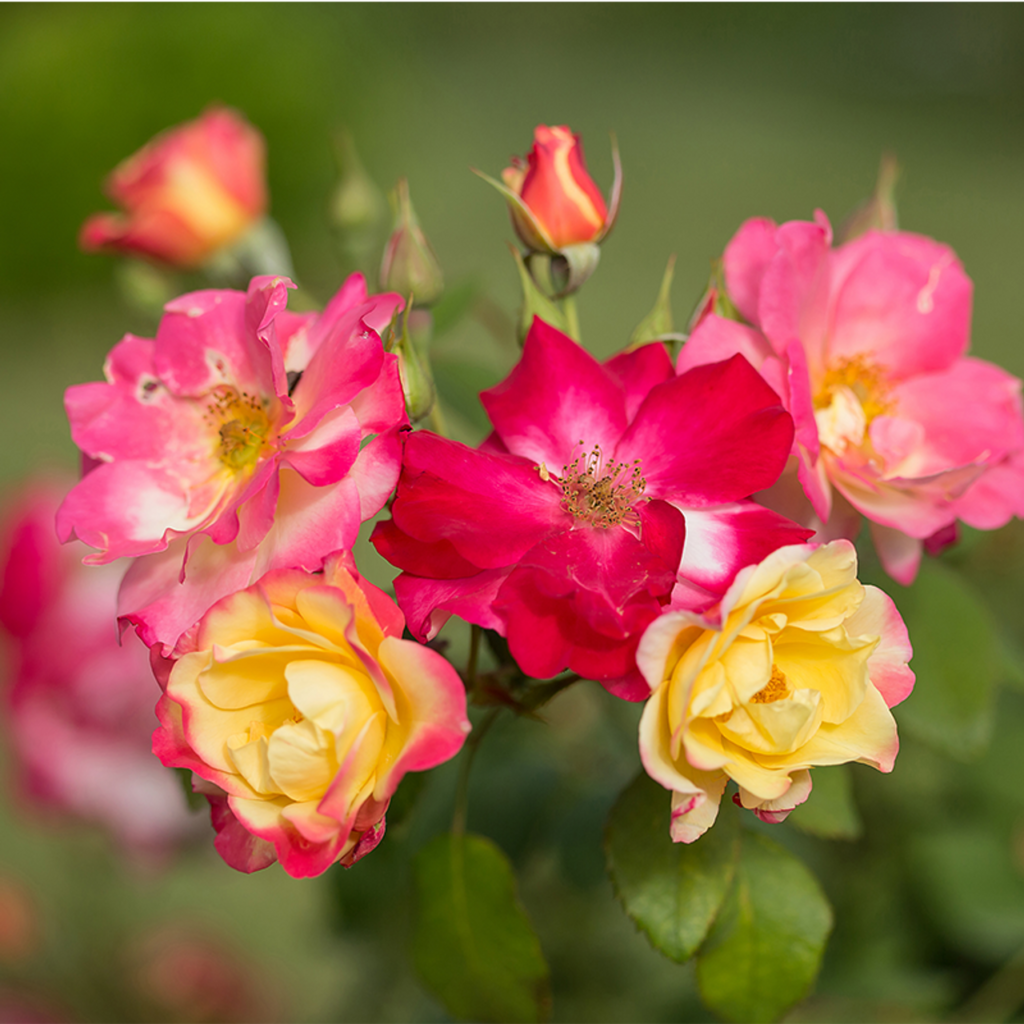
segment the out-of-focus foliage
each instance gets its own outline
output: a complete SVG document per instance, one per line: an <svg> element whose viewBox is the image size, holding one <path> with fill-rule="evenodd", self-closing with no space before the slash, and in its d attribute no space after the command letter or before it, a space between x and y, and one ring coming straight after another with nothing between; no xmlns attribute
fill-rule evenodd
<svg viewBox="0 0 1024 1024"><path fill-rule="evenodd" d="M475 443L487 429L476 396L515 362L520 283L504 243L514 237L503 203L468 167L499 173L540 122L569 124L583 135L594 180L612 180L606 133L615 130L626 174L621 216L578 303L582 340L602 357L622 347L650 308L669 255L676 254L673 302L681 324L707 283L710 264L745 217L806 218L819 206L837 223L870 194L883 150L900 159L899 225L952 244L976 284L973 351L1024 375L1019 283L1024 273L1024 12L1014 7L867 7L291 5L5 5L0 11L0 336L4 362L0 475L10 485L43 463L75 466L60 399L67 384L99 378L103 356L123 332L152 333L150 315L122 304L113 261L77 252L74 237L87 214L108 207L99 190L107 171L156 133L218 101L238 107L267 136L272 213L287 234L303 288L320 300L334 292L352 257L336 247L329 212L337 181L332 141L347 129L368 175L385 191L406 175L449 288L435 310L435 379L454 435ZM719 983L734 945L780 911L761 884L794 852L809 865L836 912L817 987L789 1020L1024 1020L1024 696L1018 639L1024 604L1024 529L1018 522L995 534L967 534L906 593L888 583L919 651L917 692L897 714L903 747L890 777L858 767L816 773L814 802L781 827L748 823L729 915L712 926L698 980L723 1015L745 1017L742 995ZM5 802L0 860L0 1005L65 1020L447 1020L412 968L415 853L450 825L456 766L447 766L398 793L384 843L354 868L300 884L274 869L246 878L222 865L207 841L158 863L126 864L107 840L85 826L57 830L12 797ZM708 1020L694 967L661 956L624 913L605 874L601 835L610 810L637 770L637 711L585 683L557 697L536 720L501 720L479 752L471 782L468 828L498 844L518 873L521 899L551 970L553 1020ZM183 933L222 965L226 986L167 952ZM142 275L149 293L198 287L199 278ZM366 543L356 553L368 575L386 583L387 569ZM454 663L465 662L467 631L445 631ZM170 962L191 982L169 988L155 964ZM785 975L794 995L804 983L797 970Z"/></svg>

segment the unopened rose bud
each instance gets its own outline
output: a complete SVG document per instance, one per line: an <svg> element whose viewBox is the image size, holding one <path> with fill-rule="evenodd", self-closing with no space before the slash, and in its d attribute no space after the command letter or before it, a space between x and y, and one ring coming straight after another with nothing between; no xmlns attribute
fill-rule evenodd
<svg viewBox="0 0 1024 1024"><path fill-rule="evenodd" d="M384 194L366 171L349 132L340 132L335 141L335 153L339 177L330 201L328 212L329 221L336 232L342 254L348 264L361 270L368 270L375 259L384 229L387 206Z"/></svg>
<svg viewBox="0 0 1024 1024"><path fill-rule="evenodd" d="M380 271L380 281L382 289L406 295L412 294L414 302L420 306L429 306L439 298L443 290L443 277L439 263L419 223L410 199L407 180L402 178L391 198L395 216L393 229L385 250Z"/></svg>
<svg viewBox="0 0 1024 1024"><path fill-rule="evenodd" d="M429 362L429 345L432 338L433 326L432 315L426 310L413 310L411 300L405 313L398 314L388 334L385 348L398 356L400 377L406 402L407 415L412 424L425 418L433 410L436 400L436 390Z"/></svg>
<svg viewBox="0 0 1024 1024"><path fill-rule="evenodd" d="M547 275L553 288L552 297L563 298L575 292L596 269L600 255L599 243L609 234L617 216L622 179L617 149L612 145L615 176L609 205L604 199L586 169L579 137L564 126L552 127L541 125L535 129L535 144L524 162L517 157L503 173L503 183L476 172L505 196L516 232L531 254L542 254L551 257ZM547 285L537 280L543 289Z"/></svg>
<svg viewBox="0 0 1024 1024"><path fill-rule="evenodd" d="M125 212L95 214L81 228L79 242L84 250L138 255L179 267L194 268L237 241L264 216L267 204L264 143L261 135L237 113L225 108L213 108L197 119L160 134L114 170L107 182L107 193Z"/></svg>
<svg viewBox="0 0 1024 1024"><path fill-rule="evenodd" d="M560 249L581 243L601 241L610 226L608 208L600 191L587 172L579 137L564 126L550 127L540 124L535 130L535 141L525 163L517 157L502 175L505 185L519 197L532 215L532 224L515 205L511 208L513 223L524 244L532 250ZM537 226L544 232L538 245Z"/></svg>

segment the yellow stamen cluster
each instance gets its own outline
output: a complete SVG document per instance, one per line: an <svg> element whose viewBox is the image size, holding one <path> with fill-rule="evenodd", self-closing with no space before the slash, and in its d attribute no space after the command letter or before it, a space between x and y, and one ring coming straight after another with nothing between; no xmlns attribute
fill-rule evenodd
<svg viewBox="0 0 1024 1024"><path fill-rule="evenodd" d="M235 470L242 470L255 464L265 450L270 429L269 417L262 401L256 396L229 386L220 386L210 393L204 421L217 430L217 455L224 464Z"/></svg>
<svg viewBox="0 0 1024 1024"><path fill-rule="evenodd" d="M759 704L772 703L788 696L789 692L788 683L785 675L773 664L770 678L767 684L750 698L750 703Z"/></svg>
<svg viewBox="0 0 1024 1024"><path fill-rule="evenodd" d="M608 528L637 518L632 506L643 496L646 485L638 459L628 463L613 462L607 465L602 465L602 452L598 444L590 452L579 455L563 469L560 482L563 493L562 508L593 526Z"/></svg>
<svg viewBox="0 0 1024 1024"><path fill-rule="evenodd" d="M880 368L866 359L862 354L849 357L842 357L830 363L814 399L814 409L826 409L832 402L836 391L840 388L848 388L861 404L867 425L877 416L889 413L893 408L890 387Z"/></svg>

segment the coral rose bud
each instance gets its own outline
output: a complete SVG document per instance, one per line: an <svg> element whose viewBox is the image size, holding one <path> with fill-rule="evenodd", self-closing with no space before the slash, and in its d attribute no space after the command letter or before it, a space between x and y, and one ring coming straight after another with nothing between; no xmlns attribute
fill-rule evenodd
<svg viewBox="0 0 1024 1024"><path fill-rule="evenodd" d="M541 125L536 128L534 146L528 155L525 168L518 158L501 174L506 186L519 197L532 215L534 225L513 205L512 210L513 224L524 243L532 250L561 249L576 244L600 241L611 225L606 201L586 170L580 138L564 126L550 127ZM538 238L537 226L544 233Z"/></svg>
<svg viewBox="0 0 1024 1024"><path fill-rule="evenodd" d="M640 723L640 747L644 768L672 793L671 834L675 841L692 842L714 823L722 794L730 779L739 785L738 801L766 822L777 823L811 794L810 768L856 761L890 772L899 746L891 707L908 696L915 679L907 664L912 653L904 624L892 602L882 591L857 582L856 551L847 540L818 547L799 545L777 549L762 562L740 571L713 618L686 612L667 613L652 623L639 643L637 663L653 690Z"/></svg>
<svg viewBox="0 0 1024 1024"><path fill-rule="evenodd" d="M223 599L189 632L190 642L171 668L157 712L163 725L154 735L154 751L167 766L189 768L205 782L199 784L210 801L218 851L231 866L249 873L278 860L293 877L316 876L338 861L348 866L374 848L384 833L384 815L391 797L406 771L429 769L457 754L469 729L464 688L458 674L439 654L414 641L401 639L406 620L390 598L356 574L350 554L334 555L322 574L283 569L266 574L260 583Z"/></svg>
<svg viewBox="0 0 1024 1024"><path fill-rule="evenodd" d="M123 213L99 213L89 218L81 229L79 241L83 250L114 252L146 257L179 267L195 267L220 250L234 243L264 215L267 205L264 143L261 135L238 114L226 108L211 108L198 119L160 134L114 170L106 184L107 194L123 208Z"/></svg>

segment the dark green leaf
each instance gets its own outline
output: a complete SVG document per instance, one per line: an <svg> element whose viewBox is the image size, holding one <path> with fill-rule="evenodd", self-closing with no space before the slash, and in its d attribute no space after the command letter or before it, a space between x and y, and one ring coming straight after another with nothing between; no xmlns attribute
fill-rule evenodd
<svg viewBox="0 0 1024 1024"><path fill-rule="evenodd" d="M912 665L918 679L912 694L896 713L900 725L950 756L965 760L979 755L988 743L993 719L993 686L1004 670L1004 662L988 611L972 587L952 569L934 560L923 561L916 582L910 589L890 588L908 627L914 654Z"/></svg>
<svg viewBox="0 0 1024 1024"><path fill-rule="evenodd" d="M810 798L792 812L788 820L803 831L828 839L856 839L863 833L863 825L853 797L852 776L848 765L838 765L824 768L820 767L812 771L813 788Z"/></svg>
<svg viewBox="0 0 1024 1024"><path fill-rule="evenodd" d="M815 878L801 862L777 843L757 833L744 833L735 880L707 940L697 957L697 977L703 999L712 1010L731 1021L768 1022L775 1020L807 994L817 974L832 920L831 910Z"/></svg>
<svg viewBox="0 0 1024 1024"><path fill-rule="evenodd" d="M538 940L517 897L513 869L500 848L482 836L445 834L434 839L418 854L415 864L418 911L413 950L415 965L423 980L455 1017L490 1022L533 1022L545 1019L550 1004L549 974Z"/></svg>
<svg viewBox="0 0 1024 1024"><path fill-rule="evenodd" d="M671 794L642 772L621 795L611 812L606 832L607 865L618 895L629 916L648 937L652 944L667 956L681 963L691 957L704 939L726 895L733 875L738 847L737 815L725 813L711 830L692 844L674 843L669 836Z"/></svg>

